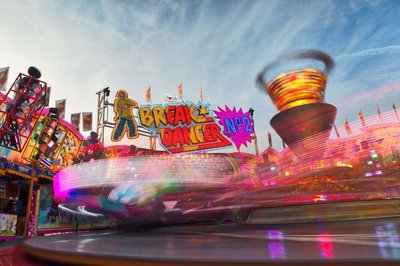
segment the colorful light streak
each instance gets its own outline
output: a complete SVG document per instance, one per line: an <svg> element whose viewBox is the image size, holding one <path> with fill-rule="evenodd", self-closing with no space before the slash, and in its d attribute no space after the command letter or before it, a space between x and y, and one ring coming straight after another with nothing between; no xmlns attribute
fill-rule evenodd
<svg viewBox="0 0 400 266"><path fill-rule="evenodd" d="M385 112L382 112L380 116L378 114L369 116L368 117L364 117L365 121L365 127L360 120L356 120L349 122L349 126L351 129L351 135L346 132L344 124L337 124L336 126L341 138L347 138L357 136L365 133L369 129L382 127L389 126L396 126L400 125L400 122L393 111L389 111ZM331 139L336 139L334 132L331 133Z"/></svg>
<svg viewBox="0 0 400 266"><path fill-rule="evenodd" d="M169 207L169 211L182 211L183 217L209 217L210 213L228 213L234 210L242 210L310 204L323 204L335 202L382 199L400 196L399 180L394 176L387 176L387 163L395 160L388 160L388 154L399 151L400 139L397 132L400 124L393 123L372 127L372 134L369 126L364 127L362 135L357 135L347 138L333 139L328 141L326 150L319 150L320 141L317 135L307 140L309 144L315 146L315 150L304 150L311 154L320 152L322 159L306 161L300 161L289 148L277 154L274 162L262 159L250 154L239 153L226 156L207 154L189 154L177 156L139 156L75 165L60 172L66 178L56 178L55 187L61 179L60 189L55 189L55 194L76 195L73 190L90 189L94 193L102 193L107 204L80 203L90 207L110 210L117 205L133 217L137 212L129 211L129 206L138 205L146 207L153 199L160 200L160 204L173 202L174 207ZM365 173L361 172L357 162L363 160L366 166L372 155L378 155L377 160L373 159L375 165L380 164L384 174L376 177L362 178ZM359 152L351 152L351 146L364 143ZM113 190L120 195L114 198L104 194L104 190L111 195ZM257 165L261 165L263 170L256 171ZM340 156L333 152L339 147ZM386 187L380 187L383 179ZM302 142L294 144L301 146ZM273 172L271 166L276 167Z"/></svg>
<svg viewBox="0 0 400 266"><path fill-rule="evenodd" d="M74 165L60 171L54 178L54 186L55 196L63 196L67 192L76 189L81 189L95 187L120 187L121 192L126 185L126 190L132 190L134 186L141 187L136 190L148 189L150 187L167 187L174 184L193 186L215 186L225 184L235 177L235 171L229 158L221 156L217 156L196 154L181 156L142 156L119 158L108 159Z"/></svg>

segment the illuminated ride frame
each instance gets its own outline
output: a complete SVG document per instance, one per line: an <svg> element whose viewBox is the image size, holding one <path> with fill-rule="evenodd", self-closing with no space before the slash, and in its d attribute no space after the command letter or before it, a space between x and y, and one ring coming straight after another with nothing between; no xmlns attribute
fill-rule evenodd
<svg viewBox="0 0 400 266"><path fill-rule="evenodd" d="M39 79L41 75L40 71L33 67L28 68L29 75L27 75L20 73L15 80L13 84L5 96L0 99L0 146L21 152L26 144L37 121L37 117L43 110L46 104L46 99L48 91L47 84Z"/></svg>
<svg viewBox="0 0 400 266"><path fill-rule="evenodd" d="M31 137L23 151L22 158L33 164L38 165L45 168L51 169L51 167L54 163L55 159L59 156L64 146L67 136L67 131L66 127L61 124L59 120L58 114L58 110L55 108L50 108L49 114L44 116L40 116L37 123L32 131Z"/></svg>

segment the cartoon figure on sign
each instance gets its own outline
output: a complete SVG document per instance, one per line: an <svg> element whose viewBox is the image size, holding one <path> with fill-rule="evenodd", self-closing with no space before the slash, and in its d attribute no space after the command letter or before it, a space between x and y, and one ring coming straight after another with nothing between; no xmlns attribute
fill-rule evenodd
<svg viewBox="0 0 400 266"><path fill-rule="evenodd" d="M128 98L128 93L124 90L118 90L116 94L116 98L114 102L114 109L115 115L114 120L116 124L112 132L111 140L117 142L121 140L125 132L127 131L127 135L128 139L134 139L138 137L138 127L137 123L134 118L133 112L133 108L138 108L138 103L132 99Z"/></svg>

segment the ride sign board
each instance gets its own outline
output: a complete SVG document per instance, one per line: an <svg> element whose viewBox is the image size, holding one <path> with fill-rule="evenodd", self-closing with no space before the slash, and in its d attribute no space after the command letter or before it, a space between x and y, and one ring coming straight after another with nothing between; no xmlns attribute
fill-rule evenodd
<svg viewBox="0 0 400 266"><path fill-rule="evenodd" d="M237 111L235 107L231 110L225 105L225 110L219 107L218 106L219 111L214 111L216 115L217 115L219 119L219 123L224 127L224 134L230 138L235 144L235 145L239 151L240 146L243 145L247 147L247 142L251 142L251 135L254 134L254 125L251 117L249 112L243 112L242 107Z"/></svg>
<svg viewBox="0 0 400 266"><path fill-rule="evenodd" d="M144 105L139 107L139 120L142 126L148 128L155 135L159 136L161 145L165 150L172 154L185 152L206 150L223 147L231 146L230 142L222 132L219 125L209 113L209 106L201 103L196 104L188 102L187 103L159 105Z"/></svg>

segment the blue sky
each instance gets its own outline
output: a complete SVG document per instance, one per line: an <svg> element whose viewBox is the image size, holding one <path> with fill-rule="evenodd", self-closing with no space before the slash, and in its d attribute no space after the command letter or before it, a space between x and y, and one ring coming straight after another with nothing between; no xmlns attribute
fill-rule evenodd
<svg viewBox="0 0 400 266"><path fill-rule="evenodd" d="M68 1L46 0L29 1L16 0L2 2L0 12L1 21L0 34L0 67L11 66L9 84L19 72L25 72L29 65L35 65L43 71L42 79L53 87L51 101L67 98L67 119L71 113L92 111L96 113L97 102L96 91L108 86L115 92L123 87L140 103L145 103L145 87L152 86L152 103L161 103L165 93L177 96L177 86L182 81L184 99L198 101L198 89L202 87L205 101L210 103L212 110L224 105L255 109L255 125L261 151L267 147L267 131L273 132L268 122L277 112L269 98L255 86L255 77L259 70L282 54L299 49L316 49L326 52L334 58L336 65L329 77L325 101L338 107L337 125L342 124L345 118L355 120L360 109L367 115L375 114L376 104L380 105L382 111L390 111L393 100L400 108L400 5L398 1L367 1L355 0L319 1L315 0L283 1L264 0L256 1L235 0L185 1ZM148 146L146 139L132 141L139 146ZM280 143L274 133L275 147L280 150ZM255 148L251 145L245 151L253 152ZM133 143L127 140L121 143Z"/></svg>

